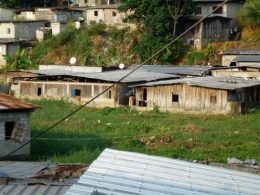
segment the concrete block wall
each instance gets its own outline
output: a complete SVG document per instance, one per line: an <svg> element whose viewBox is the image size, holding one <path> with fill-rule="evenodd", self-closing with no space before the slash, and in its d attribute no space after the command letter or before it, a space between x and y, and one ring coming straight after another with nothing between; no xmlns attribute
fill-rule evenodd
<svg viewBox="0 0 260 195"><path fill-rule="evenodd" d="M14 113L1 113L0 116L0 149L1 147L0 153L0 157L6 156L7 155L15 150L27 142L30 138L30 112L16 112L18 113L12 112ZM5 123L8 122L12 122L12 121L20 123L26 125L27 130L26 128L25 136L23 142L19 142L11 139L5 139ZM30 153L30 144L27 144L26 146L17 151L13 154L10 156L17 155L29 155Z"/></svg>

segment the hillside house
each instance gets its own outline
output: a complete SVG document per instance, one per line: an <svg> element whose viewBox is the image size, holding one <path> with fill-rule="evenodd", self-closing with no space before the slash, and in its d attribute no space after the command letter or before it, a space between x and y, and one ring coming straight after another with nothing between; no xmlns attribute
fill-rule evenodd
<svg viewBox="0 0 260 195"><path fill-rule="evenodd" d="M211 70L212 77L213 76L221 76L238 77L248 79L260 79L260 65L247 65L243 66L238 66L222 67L217 69Z"/></svg>
<svg viewBox="0 0 260 195"><path fill-rule="evenodd" d="M45 26L46 22L46 20L1 20L0 23L0 35L1 39L21 39L32 40L36 39L36 30L40 28Z"/></svg>
<svg viewBox="0 0 260 195"><path fill-rule="evenodd" d="M91 73L73 72L69 70L41 70L37 73L43 73L36 76L18 76L12 78L13 85L17 90L17 85L19 90L14 93L19 97L41 98L43 97L47 98L60 99L64 98L76 102L87 102L99 94L102 94L94 100L91 104L92 105L100 107L109 106L128 105L129 101L129 97L125 94L132 90L131 85L138 84L150 81L158 81L164 79L180 78L180 76L174 75L149 72L140 70L133 73L118 83L114 83L118 81L123 77L132 71L126 70L99 72ZM106 92L102 93L104 90L108 90ZM114 84L112 88L112 84Z"/></svg>
<svg viewBox="0 0 260 195"><path fill-rule="evenodd" d="M0 20L12 20L13 18L14 10L13 9L9 9L1 7L0 8Z"/></svg>
<svg viewBox="0 0 260 195"><path fill-rule="evenodd" d="M3 55L7 55L12 56L16 51L17 47L22 45L23 41L22 40L14 39L0 39L0 66L5 65L6 65L6 61L3 56Z"/></svg>
<svg viewBox="0 0 260 195"><path fill-rule="evenodd" d="M36 18L35 11L32 9L23 9L21 10L15 10L14 12L15 16L14 14L14 19L21 20L21 19L26 20L36 20Z"/></svg>
<svg viewBox="0 0 260 195"><path fill-rule="evenodd" d="M236 14L243 5L244 1L242 0L234 1L230 0L221 7L219 8L206 19L196 26L194 28L184 35L184 37L187 41L187 44L194 46L194 48L199 50L206 47L210 42L228 41L230 40L239 39L240 35L238 24L235 20ZM212 0L214 1L206 0L193 0L197 5L197 17L189 19L184 19L182 24L180 27L180 32L184 31L190 27L217 8L220 4L224 2L223 0Z"/></svg>
<svg viewBox="0 0 260 195"><path fill-rule="evenodd" d="M260 80L247 80L243 78L227 77L199 77L195 78L189 78L170 80L154 82L150 82L134 86L136 105L137 108L152 109L156 105L163 110L192 111L226 113L244 113L247 106L260 101Z"/></svg>
<svg viewBox="0 0 260 195"><path fill-rule="evenodd" d="M86 20L87 24L90 24L91 21L99 22L100 20L104 22L105 24L114 25L131 25L129 24L123 23L123 19L125 18L128 13L120 12L118 11L118 7L122 4L110 4L108 5L103 5L87 7L86 10Z"/></svg>
<svg viewBox="0 0 260 195"><path fill-rule="evenodd" d="M35 8L36 21L37 20L46 20L50 22L48 23L57 22L66 22L71 19L78 19L78 18L83 16L83 12L82 10L78 10L68 7L44 7L42 8Z"/></svg>
<svg viewBox="0 0 260 195"><path fill-rule="evenodd" d="M256 65L260 65L260 50L258 49L228 49L224 51L222 55L222 66L231 66Z"/></svg>
<svg viewBox="0 0 260 195"><path fill-rule="evenodd" d="M0 157L4 157L26 143L30 138L30 113L36 109L40 108L40 106L27 102L21 100L5 94L0 92L0 114L1 112L0 119L1 117L0 124L0 146L1 148L0 153ZM12 154L12 156L17 155L30 155L30 144L26 145L19 150Z"/></svg>

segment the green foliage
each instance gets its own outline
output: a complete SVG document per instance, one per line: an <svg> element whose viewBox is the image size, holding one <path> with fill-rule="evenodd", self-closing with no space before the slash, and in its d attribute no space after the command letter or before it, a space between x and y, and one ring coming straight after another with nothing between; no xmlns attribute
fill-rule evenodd
<svg viewBox="0 0 260 195"><path fill-rule="evenodd" d="M17 47L16 51L14 55L15 56L3 55L3 58L7 61L7 65L3 68L6 70L10 70L31 69L37 69L38 67L38 66L35 61L34 61L28 56L26 56L26 54L25 49L21 49L20 47Z"/></svg>
<svg viewBox="0 0 260 195"><path fill-rule="evenodd" d="M210 158L215 162L220 162L225 163L227 158L234 157L243 160L247 158L260 160L258 149L260 145L259 139L260 131L258 127L260 125L258 109L253 113L242 115L223 115L195 114L165 113L161 111L159 115L152 112L141 112L124 107L114 108L107 107L102 109L97 109L90 107L85 107L31 143L31 150L32 160L51 160L55 162L80 163L90 163L97 158L100 153L106 148L110 148L128 151L132 151L161 156L166 156L172 158L181 158L202 161L205 157ZM31 133L32 137L38 135L58 121L68 115L78 107L63 100L59 101L42 99L43 100L26 100L43 107L31 114ZM172 138L166 140L165 137Z"/></svg>
<svg viewBox="0 0 260 195"><path fill-rule="evenodd" d="M244 4L244 5L237 14L237 17L241 26L246 27L254 28L258 26L260 26L260 5L259 0L251 0Z"/></svg>
<svg viewBox="0 0 260 195"><path fill-rule="evenodd" d="M149 34L145 34L142 39L139 43L135 48L135 52L139 55L142 61L143 61L149 58L161 49L167 44L173 40L174 38L169 34L165 37L158 37L152 36ZM165 49L148 62L148 63L153 64L161 64L165 65L169 64L173 64L174 60L178 60L177 59L182 56L186 49L184 43L182 39L178 39L177 41L170 45Z"/></svg>
<svg viewBox="0 0 260 195"><path fill-rule="evenodd" d="M99 22L94 21L90 21L90 25L88 27L88 34L91 35L103 35L105 33L106 25L101 19Z"/></svg>

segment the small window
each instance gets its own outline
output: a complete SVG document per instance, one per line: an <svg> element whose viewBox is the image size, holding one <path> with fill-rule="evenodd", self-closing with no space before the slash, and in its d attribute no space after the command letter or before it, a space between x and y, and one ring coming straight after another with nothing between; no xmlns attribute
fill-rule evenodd
<svg viewBox="0 0 260 195"><path fill-rule="evenodd" d="M94 16L98 16L98 11L94 11Z"/></svg>
<svg viewBox="0 0 260 195"><path fill-rule="evenodd" d="M112 97L112 93L110 89L108 92L108 99L111 99Z"/></svg>
<svg viewBox="0 0 260 195"><path fill-rule="evenodd" d="M179 95L175 94L172 94L172 102L179 102Z"/></svg>
<svg viewBox="0 0 260 195"><path fill-rule="evenodd" d="M197 7L197 14L202 14L202 7Z"/></svg>
<svg viewBox="0 0 260 195"><path fill-rule="evenodd" d="M79 89L75 89L75 96L81 96L81 90Z"/></svg>
<svg viewBox="0 0 260 195"><path fill-rule="evenodd" d="M215 9L218 7L213 7L213 11L214 9L215 11L212 13L217 14L222 14L223 12L223 7L220 7L216 10Z"/></svg>
<svg viewBox="0 0 260 195"><path fill-rule="evenodd" d="M215 96L210 96L210 103L216 104L217 102L217 97Z"/></svg>
<svg viewBox="0 0 260 195"><path fill-rule="evenodd" d="M9 28L8 27L6 33L9 34L11 34L11 29Z"/></svg>
<svg viewBox="0 0 260 195"><path fill-rule="evenodd" d="M116 16L116 12L112 12L112 16L115 17Z"/></svg>
<svg viewBox="0 0 260 195"><path fill-rule="evenodd" d="M11 137L14 127L15 122L13 121L11 122L5 122L5 137L6 141L7 139L11 139Z"/></svg>
<svg viewBox="0 0 260 195"><path fill-rule="evenodd" d="M85 0L85 3L88 3L88 0Z"/></svg>
<svg viewBox="0 0 260 195"><path fill-rule="evenodd" d="M41 88L37 88L37 96L41 96L42 94Z"/></svg>

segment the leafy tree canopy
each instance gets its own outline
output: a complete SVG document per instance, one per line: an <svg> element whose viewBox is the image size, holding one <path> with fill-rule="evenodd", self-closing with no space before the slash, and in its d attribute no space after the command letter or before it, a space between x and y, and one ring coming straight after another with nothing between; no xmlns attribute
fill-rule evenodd
<svg viewBox="0 0 260 195"><path fill-rule="evenodd" d="M189 17L193 16L196 12L196 7L193 0L121 0L122 5L119 7L118 11L132 13L125 18L125 22L131 22L136 24L138 28L142 33L142 36L139 42L135 48L136 53L139 55L140 59L145 60L158 51L165 45L174 39L177 25L179 18L184 17ZM185 51L185 47L182 40L178 40L173 44L163 51L153 59L149 60L151 64L171 64L175 60L181 57Z"/></svg>
<svg viewBox="0 0 260 195"><path fill-rule="evenodd" d="M237 14L237 17L241 25L242 26L246 26L252 28L259 26L260 26L260 5L259 0L248 0L240 10Z"/></svg>

